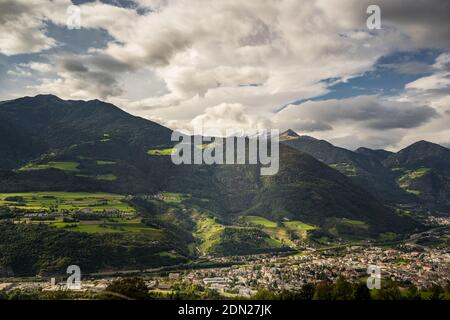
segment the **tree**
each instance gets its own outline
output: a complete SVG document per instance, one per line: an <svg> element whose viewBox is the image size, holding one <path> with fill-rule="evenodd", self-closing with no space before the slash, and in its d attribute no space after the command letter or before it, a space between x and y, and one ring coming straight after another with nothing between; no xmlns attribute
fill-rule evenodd
<svg viewBox="0 0 450 320"><path fill-rule="evenodd" d="M299 293L299 299L302 300L312 300L314 296L315 288L313 284L308 283L302 287Z"/></svg>
<svg viewBox="0 0 450 320"><path fill-rule="evenodd" d="M129 278L119 279L114 281L105 289L105 293L109 299L129 299L144 300L149 299L148 288L144 281L140 278L135 277L133 278Z"/></svg>
<svg viewBox="0 0 450 320"><path fill-rule="evenodd" d="M276 298L275 294L271 292L270 291L265 289L260 289L262 290L258 290L257 293L252 297L256 300L275 300Z"/></svg>
<svg viewBox="0 0 450 320"><path fill-rule="evenodd" d="M406 298L409 300L420 300L422 299L419 291L417 287L413 284L411 284L408 288L406 295Z"/></svg>
<svg viewBox="0 0 450 320"><path fill-rule="evenodd" d="M383 281L382 287L381 289L377 291L377 299L380 300L401 300L402 296L397 284L393 281L389 280L384 280L386 281Z"/></svg>
<svg viewBox="0 0 450 320"><path fill-rule="evenodd" d="M431 289L431 295L430 299L433 300L443 300L445 292L441 285L434 284Z"/></svg>
<svg viewBox="0 0 450 320"><path fill-rule="evenodd" d="M333 296L334 288L333 284L328 281L323 281L318 284L317 284L314 295L313 299L316 300L333 300L334 294Z"/></svg>
<svg viewBox="0 0 450 320"><path fill-rule="evenodd" d="M355 301L356 300L361 300L359 301L365 300L363 301L372 300L372 298L370 292L370 291L365 283L359 283L355 285L354 294Z"/></svg>
<svg viewBox="0 0 450 320"><path fill-rule="evenodd" d="M354 299L352 286L350 282L346 281L347 280L343 277L339 277L336 282L333 295L335 300L352 300Z"/></svg>

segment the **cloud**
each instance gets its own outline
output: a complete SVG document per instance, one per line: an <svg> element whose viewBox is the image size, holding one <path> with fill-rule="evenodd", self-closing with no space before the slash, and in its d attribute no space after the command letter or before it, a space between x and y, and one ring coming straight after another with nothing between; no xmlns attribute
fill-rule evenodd
<svg viewBox="0 0 450 320"><path fill-rule="evenodd" d="M450 111L450 53L444 53L437 57L435 62L432 66L433 74L419 78L416 80L407 84L404 91L399 98L399 101L403 101L413 103L419 103L426 104L434 108L440 112L443 113Z"/></svg>
<svg viewBox="0 0 450 320"><path fill-rule="evenodd" d="M66 56L56 58L57 63L51 67L54 74L54 78L47 78L43 80L41 84L29 88L37 93L51 93L66 98L91 99L93 92L98 97L104 99L121 95L123 91L116 77L115 71L122 70L109 58L105 60L93 59L89 56ZM116 67L110 69L104 68L108 63Z"/></svg>
<svg viewBox="0 0 450 320"><path fill-rule="evenodd" d="M63 23L65 16L65 11L71 3L69 0L49 1L35 0L0 0L0 53L7 55L15 55L19 54L40 52L51 48L57 45L57 42L46 34L46 24L50 19L56 23Z"/></svg>
<svg viewBox="0 0 450 320"><path fill-rule="evenodd" d="M409 61L407 62L384 64L379 67L390 69L400 74L412 75L429 73L432 72L432 68L430 65L416 61Z"/></svg>
<svg viewBox="0 0 450 320"><path fill-rule="evenodd" d="M314 136L328 140L339 145L353 149L362 146L381 148L398 145L410 132L439 118L438 113L431 107L399 102L377 96L359 96L340 100L310 101L297 105L290 105L277 114L274 120L282 129L292 128L297 131L306 133L313 132ZM311 127L303 125L311 123Z"/></svg>
<svg viewBox="0 0 450 320"><path fill-rule="evenodd" d="M224 137L226 134L226 130L264 129L270 128L274 126L269 119L261 116L254 117L249 115L246 107L240 104L231 104L223 103L216 106L208 108L202 114L195 117L187 124L179 123L175 121L170 123L172 128L181 131L185 130L191 132L198 131L207 132L213 130L221 133Z"/></svg>
<svg viewBox="0 0 450 320"><path fill-rule="evenodd" d="M337 100L315 101L309 101L299 105L290 105L278 114L278 118L283 121L298 119L310 121L317 123L325 123L330 125L343 123L356 125L362 127L376 130L397 129L406 129L418 127L438 115L433 108L425 106L416 106L404 103L382 99L376 96L357 96L359 97Z"/></svg>
<svg viewBox="0 0 450 320"><path fill-rule="evenodd" d="M209 121L215 126L228 125L289 127L344 143L353 141L392 145L403 140L409 129L420 130L425 126L431 132L438 122L437 111L443 118L448 110L448 60L444 53L432 67L417 62L383 65L397 73L426 75L407 85L403 94L389 99L363 96L352 99L308 102L298 106L290 106L278 114L274 112L295 101L312 99L329 92L331 83L324 80L334 79L334 83L344 82L374 69L380 57L395 52L429 47L450 51L449 2L445 0L375 0L320 0L310 1L276 0L243 1L239 0L216 1L198 0L135 0L136 6L120 7L96 1L81 4L81 27L87 30L101 30L107 32L109 41L105 47L88 50L76 57L70 52L49 55L44 65L30 65L23 70L32 73L40 83L28 87L33 92L51 92L66 98L100 98L115 102L131 113L181 127L192 127L196 121ZM20 53L39 52L59 45L46 33L47 22L62 26L66 23L69 0L52 1L32 0L0 0L0 33L3 37L0 52L11 55ZM382 29L370 31L366 26L368 4L379 4L382 11Z"/></svg>
<svg viewBox="0 0 450 320"><path fill-rule="evenodd" d="M416 48L431 47L436 48L449 49L450 43L448 40L450 37L449 18L450 14L450 2L443 0L417 0L413 1L407 0L343 0L339 1L327 0L317 0L318 5L326 12L330 19L334 19L339 23L349 26L358 26L365 29L366 19L365 10L370 4L380 6L382 22L382 29L396 28L403 35L402 43Z"/></svg>

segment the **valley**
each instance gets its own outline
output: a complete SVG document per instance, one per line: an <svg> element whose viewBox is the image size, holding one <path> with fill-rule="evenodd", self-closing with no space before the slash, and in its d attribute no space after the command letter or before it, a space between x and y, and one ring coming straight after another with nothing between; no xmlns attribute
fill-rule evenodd
<svg viewBox="0 0 450 320"><path fill-rule="evenodd" d="M20 140L5 137L0 144L0 149L4 151L0 162L0 277L62 276L67 265L77 264L88 274L127 274L135 270L164 270L168 268L193 268L220 263L229 264L255 255L292 256L356 246L393 248L406 243L440 249L448 246L447 232L435 233L437 221L448 219L448 149L422 142L398 153L363 148L353 151L335 147L327 142L299 136L291 130L281 134L280 169L276 176L260 176L259 165L174 165L170 159L174 143L170 141L171 130L144 119L134 117L111 105L98 101L66 101L54 96L43 95L4 102L0 105L0 119L24 133ZM425 149L436 158L419 156L421 149ZM39 115L40 122L33 121L33 115ZM195 146L204 151L205 145Z"/></svg>

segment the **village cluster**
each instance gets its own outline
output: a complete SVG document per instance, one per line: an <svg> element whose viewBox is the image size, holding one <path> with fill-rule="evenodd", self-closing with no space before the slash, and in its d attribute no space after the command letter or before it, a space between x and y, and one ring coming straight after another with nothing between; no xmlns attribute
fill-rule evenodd
<svg viewBox="0 0 450 320"><path fill-rule="evenodd" d="M420 248L408 245L402 245L395 249L386 249L379 247L352 246L339 250L332 249L323 251L310 250L296 255L283 256L263 255L231 257L216 258L217 263L231 263L231 266L223 267L176 271L162 274L146 274L145 279L150 290L158 292L172 292L181 286L196 285L203 288L217 291L224 296L236 296L251 297L260 289L268 289L275 292L279 292L283 290L294 291L299 289L307 283L317 283L324 280L335 281L340 275L353 282L366 278L368 265L375 265L381 269L381 281L388 279L394 280L401 285L407 286L412 283L422 290L428 288L435 284L446 286L450 280L450 248ZM64 282L53 284L47 281L20 282L0 283L0 290L12 290L16 289L53 291L67 289ZM85 278L82 282L82 291L103 291L115 277L97 279Z"/></svg>

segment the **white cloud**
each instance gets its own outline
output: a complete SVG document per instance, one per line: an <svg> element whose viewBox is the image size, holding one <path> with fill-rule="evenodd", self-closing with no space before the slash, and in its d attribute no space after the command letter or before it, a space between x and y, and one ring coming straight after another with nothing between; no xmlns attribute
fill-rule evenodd
<svg viewBox="0 0 450 320"><path fill-rule="evenodd" d="M274 120L283 129L292 128L296 131L306 133L313 132L315 136L327 139L344 147L355 148L362 145L372 147L391 146L396 146L408 132L419 127L438 117L436 111L430 107L398 102L375 96L359 96L340 100L310 101L297 105L291 105L279 112Z"/></svg>
<svg viewBox="0 0 450 320"><path fill-rule="evenodd" d="M46 35L46 22L50 20L56 23L64 23L66 17L65 12L66 8L72 3L68 0L47 1L41 0L0 0L0 53L7 55L12 55L28 53L34 53L49 49L57 45L56 41Z"/></svg>
<svg viewBox="0 0 450 320"><path fill-rule="evenodd" d="M242 126L270 125L275 126L291 126L338 141L351 141L345 137L357 136L361 141L394 144L404 137L406 128L424 126L430 115L422 105L429 105L445 113L449 97L443 94L448 85L448 75L441 65L446 65L445 55L441 57L433 68L433 74L408 85L404 95L397 97L399 102L409 102L411 106L372 97L347 100L349 107L334 101L322 109L322 114L307 113L309 102L304 109L290 107L275 116L275 111L295 101L312 98L328 92L329 83L323 80L345 81L372 69L379 58L394 51L411 50L424 47L436 47L448 49L450 33L448 26L449 1L440 0L396 1L377 0L382 10L382 30L370 31L366 29L366 9L372 0L327 0L305 1L292 0L224 1L194 0L135 0L139 10L109 5L96 1L81 5L81 28L106 30L113 39L102 49L92 49L76 58L79 64L66 64L71 55L54 57L51 66L29 65L30 70L43 73L40 85L29 88L33 92L52 92L66 98L102 98L117 103L129 112L168 124L183 127L192 126L197 121L211 121L215 126L237 124L242 120ZM14 25L5 46L0 49L8 54L42 51L57 44L45 34L45 21L65 25L68 0L50 2L34 0L19 0L19 11L26 21L22 26ZM401 65L399 71L426 70L420 65ZM14 19L3 10L0 16L1 22L14 23ZM0 0L7 12L13 12L12 0ZM34 35L32 41L24 41L26 34ZM357 117L373 112L371 119ZM377 132L386 137L377 138Z"/></svg>

